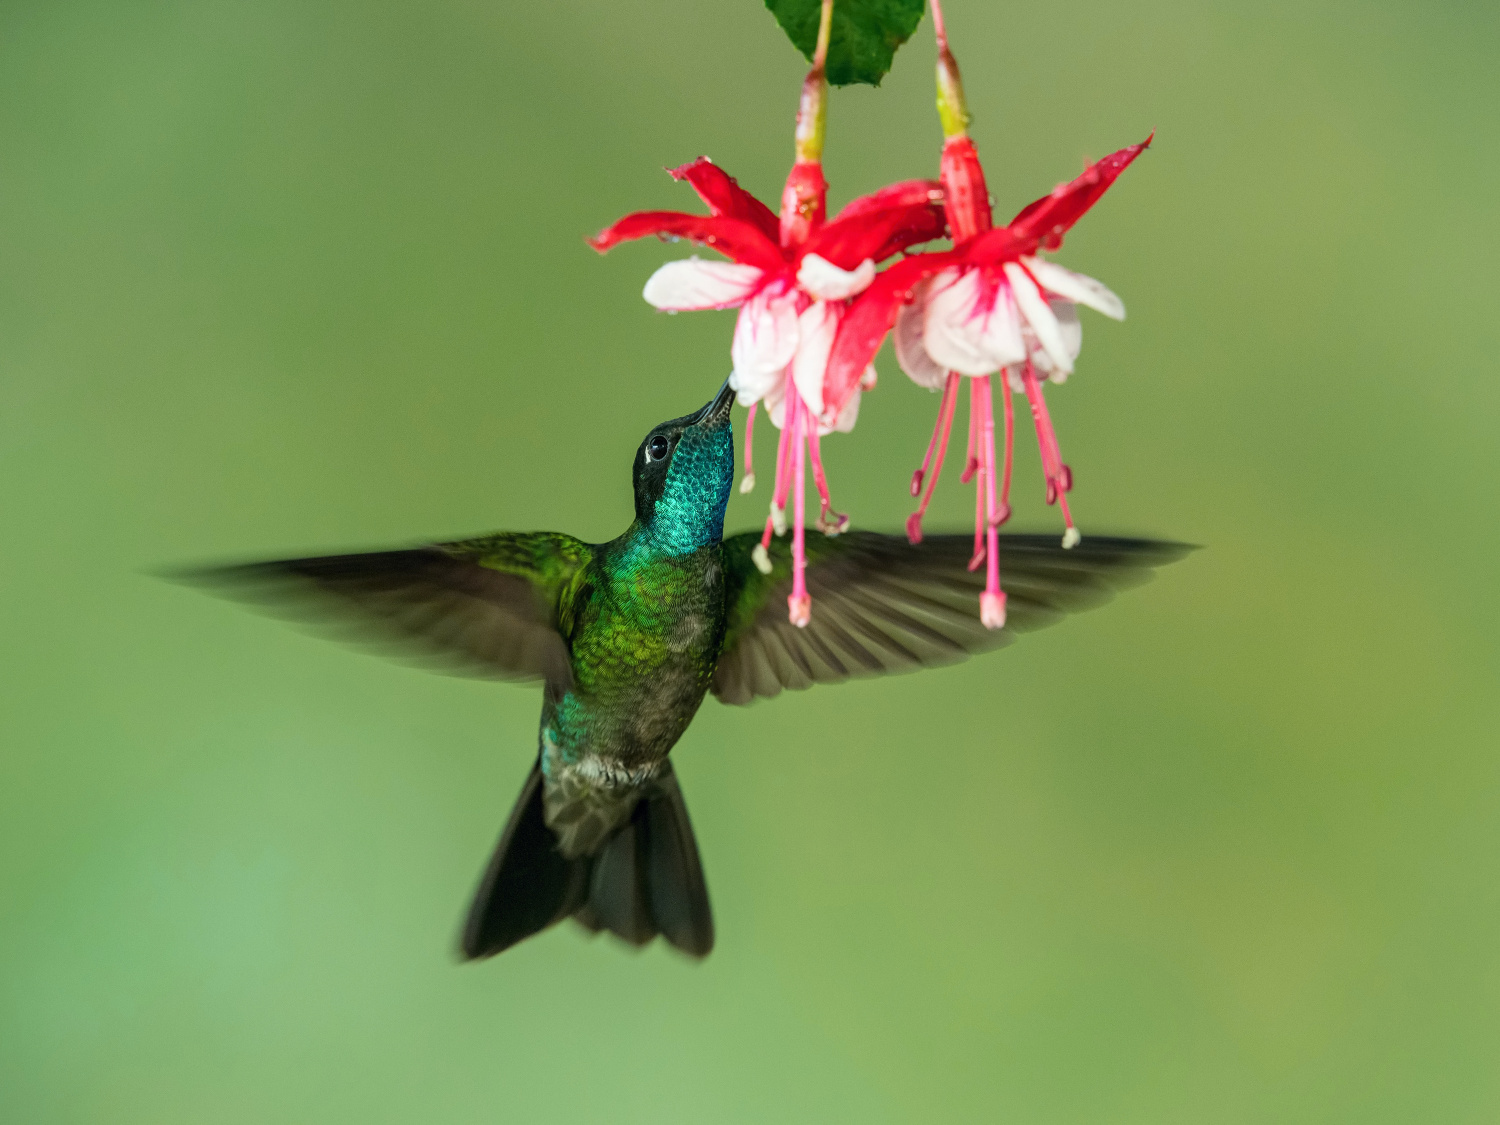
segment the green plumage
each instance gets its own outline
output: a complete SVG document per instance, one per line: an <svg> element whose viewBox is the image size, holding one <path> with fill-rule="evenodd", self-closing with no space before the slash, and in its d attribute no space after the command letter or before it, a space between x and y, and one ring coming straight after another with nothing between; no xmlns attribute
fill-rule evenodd
<svg viewBox="0 0 1500 1125"><path fill-rule="evenodd" d="M767 574L753 563L758 532L722 539L723 520L734 472L728 387L701 412L655 427L637 451L633 472L636 518L620 538L595 546L558 533L503 533L416 549L263 563L199 573L221 587L359 641L462 674L545 683L535 767L476 896L462 942L465 956L487 956L568 915L639 944L660 933L680 948L700 956L712 946L712 922L697 852L668 755L710 691L726 703L745 703L791 689L957 661L1100 601L1185 552L1182 546L1135 539L1092 538L1065 552L1055 536L1001 536L1000 567L1009 605L1006 629L986 630L976 615L983 574L969 571L970 535L938 535L912 546L904 538L865 532L806 540L812 623L799 629L787 621L792 564L786 539L772 542Z"/></svg>

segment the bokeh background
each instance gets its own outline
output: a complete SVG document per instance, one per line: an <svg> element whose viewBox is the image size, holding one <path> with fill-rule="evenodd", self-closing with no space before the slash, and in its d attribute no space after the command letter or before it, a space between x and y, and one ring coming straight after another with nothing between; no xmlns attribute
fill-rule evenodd
<svg viewBox="0 0 1500 1125"><path fill-rule="evenodd" d="M599 259L581 239L630 208L696 206L660 169L707 152L767 200L780 193L802 63L757 1L13 0L0 9L0 1119L13 1123L464 1122L1492 1122L1500 1113L1500 794L1497 790L1497 505L1500 9L1479 3L952 3L949 18L998 208L1004 215L1154 127L1159 141L1072 235L1060 259L1115 286L1131 309L1123 326L1088 315L1080 372L1052 395L1083 531L1147 532L1208 546L1140 591L963 668L704 710L675 753L708 869L721 940L706 964L560 929L486 964L459 967L451 953L458 917L534 752L537 693L390 667L145 575L170 563L383 546L506 528L557 528L602 541L628 522L630 456L648 427L703 403L727 372L732 314L657 315L638 296L648 272L686 247L631 245ZM833 202L937 167L928 23L881 87L834 94L827 159ZM898 528L937 401L904 380L887 352L855 435L824 443L837 500L864 526ZM1017 525L1057 527L1023 433ZM949 472L932 524L966 525L971 501ZM763 519L765 490L731 503L732 529Z"/></svg>

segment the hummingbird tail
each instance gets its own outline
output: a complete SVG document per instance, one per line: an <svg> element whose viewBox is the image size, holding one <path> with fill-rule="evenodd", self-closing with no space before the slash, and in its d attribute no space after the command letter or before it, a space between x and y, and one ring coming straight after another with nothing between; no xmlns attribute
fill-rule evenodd
<svg viewBox="0 0 1500 1125"><path fill-rule="evenodd" d="M546 822L540 765L533 767L473 900L461 939L461 951L466 960L492 956L570 916L592 931L608 930L635 946L644 945L659 935L690 956L704 957L714 945L713 923L701 863L683 797L669 762L650 790L639 799L626 822L590 855L566 858Z"/></svg>

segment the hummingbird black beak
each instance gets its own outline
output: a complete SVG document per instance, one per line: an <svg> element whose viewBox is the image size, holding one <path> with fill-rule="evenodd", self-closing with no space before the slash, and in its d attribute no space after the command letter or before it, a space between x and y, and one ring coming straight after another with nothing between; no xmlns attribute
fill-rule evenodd
<svg viewBox="0 0 1500 1125"><path fill-rule="evenodd" d="M727 379L718 393L693 419L693 425L718 424L728 417L735 400L735 392Z"/></svg>

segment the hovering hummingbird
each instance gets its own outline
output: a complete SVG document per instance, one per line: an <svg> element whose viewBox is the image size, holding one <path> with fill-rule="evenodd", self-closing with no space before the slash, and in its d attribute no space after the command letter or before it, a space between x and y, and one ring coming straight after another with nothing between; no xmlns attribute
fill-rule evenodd
<svg viewBox="0 0 1500 1125"><path fill-rule="evenodd" d="M931 535L915 546L902 537L860 531L808 540L806 582L816 607L805 629L788 623L791 557L783 541L773 543L768 574L751 557L762 536L754 532L723 538L723 522L735 467L728 384L703 409L654 427L637 448L632 473L636 518L619 538L593 545L561 533L504 533L411 549L265 562L195 572L190 577L293 616L340 627L345 639L371 640L472 675L505 680L540 680L544 686L537 756L472 901L459 943L466 960L491 956L568 917L641 946L658 936L695 958L710 952L715 935L702 866L682 794L668 756L710 691L726 704L743 704L790 689L953 662L1099 602L1185 552L1182 545L1138 539L1092 538L1066 551L1054 536L1010 535L1000 537L1010 612L1006 629L986 629L974 611L985 578L966 569L972 545L969 535Z"/></svg>

